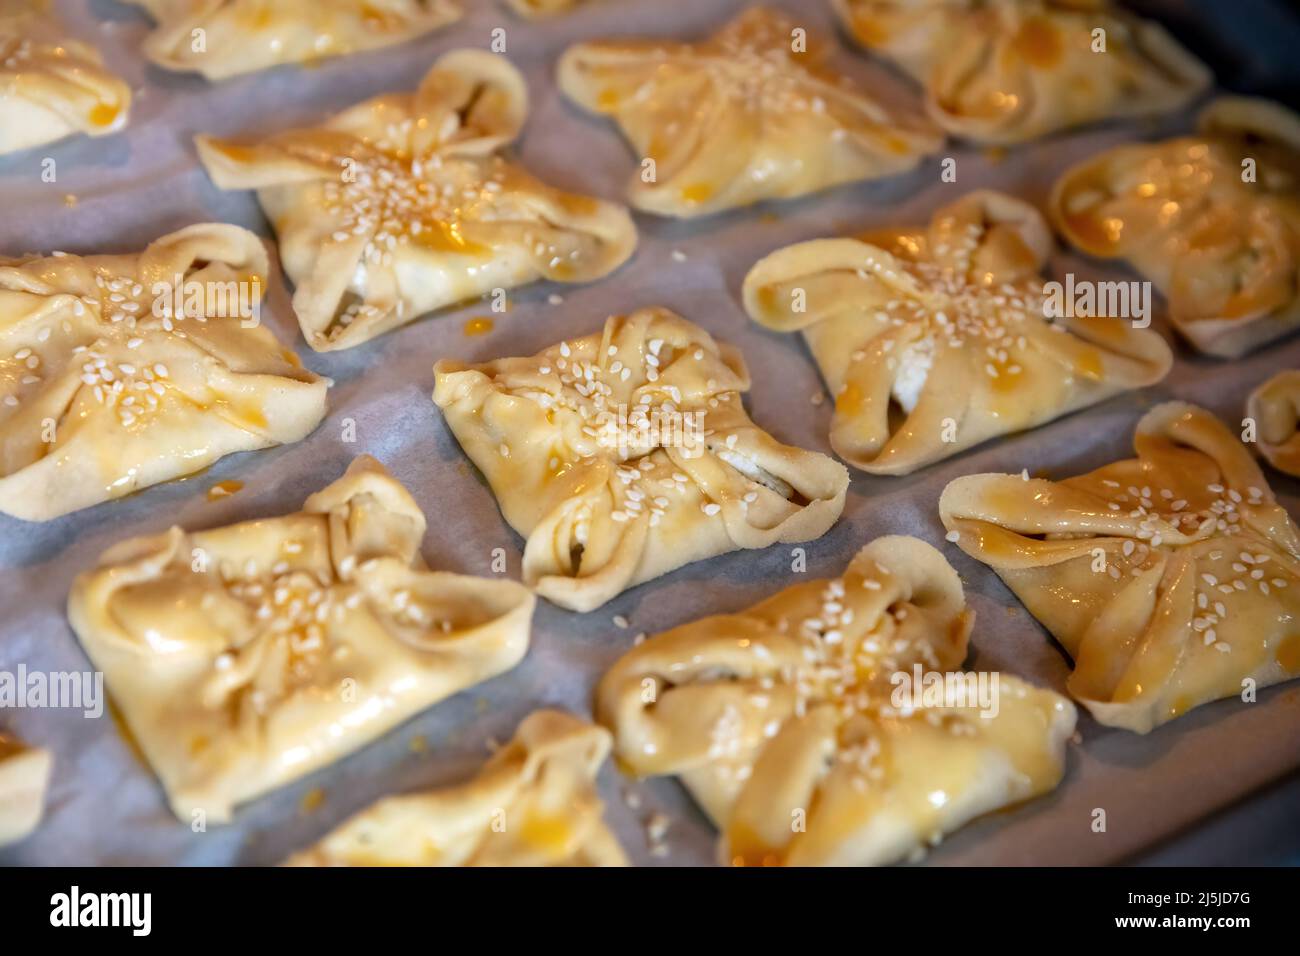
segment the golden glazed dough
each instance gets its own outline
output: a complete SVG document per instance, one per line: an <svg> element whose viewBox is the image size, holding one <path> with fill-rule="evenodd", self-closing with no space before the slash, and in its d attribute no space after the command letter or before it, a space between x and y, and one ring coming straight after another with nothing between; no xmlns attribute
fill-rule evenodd
<svg viewBox="0 0 1300 956"><path fill-rule="evenodd" d="M362 455L339 480L308 498L300 513L189 533L176 526L160 535L126 541L105 552L98 568L77 577L68 601L69 620L162 783L177 817L186 820L199 810L212 822L228 821L233 807L340 759L438 701L514 667L527 649L534 597L519 584L426 570L419 548L427 523L411 496L373 459Z"/></svg>
<svg viewBox="0 0 1300 956"><path fill-rule="evenodd" d="M1143 733L1204 703L1240 694L1247 678L1260 688L1300 675L1300 541L1295 527L1241 442L1207 411L1178 401L1153 407L1138 423L1134 441L1137 456L1060 482L991 474L962 477L949 484L940 499L941 518L960 548L992 567L1075 661L1067 690L1102 723Z"/></svg>
<svg viewBox="0 0 1300 956"><path fill-rule="evenodd" d="M1062 235L1082 251L1102 259L1123 258L1166 296L1171 323L1197 350L1221 357L1236 357L1293 331L1300 322L1300 117L1274 102L1227 97L1214 102L1201 113L1197 134L1156 143L1120 146L1085 161L1067 171L1054 188L1049 210Z"/></svg>
<svg viewBox="0 0 1300 956"><path fill-rule="evenodd" d="M147 10L158 26L144 41L143 52L155 64L169 70L198 72L211 81L287 63L303 63L399 44L431 32L462 17L460 0L125 0Z"/></svg>
<svg viewBox="0 0 1300 956"><path fill-rule="evenodd" d="M312 431L325 415L328 381L306 370L260 321L260 301L266 289L269 265L265 248L254 234L231 225L199 224L162 237L137 254L78 256L64 254L0 261L0 512L33 521L46 520L201 470L227 454L299 441Z"/></svg>
<svg viewBox="0 0 1300 956"><path fill-rule="evenodd" d="M949 133L980 143L1019 144L1065 129L1099 121L1170 112L1184 107L1212 83L1211 72L1156 23L1135 16L1104 0L835 0L833 5L848 30L867 48L893 61L924 86L928 116Z"/></svg>
<svg viewBox="0 0 1300 956"><path fill-rule="evenodd" d="M1300 476L1300 433L1296 430L1300 420L1300 371L1288 370L1277 374L1260 386L1249 396L1246 413L1255 423L1257 431L1255 438L1260 453L1274 468L1294 476Z"/></svg>
<svg viewBox="0 0 1300 956"><path fill-rule="evenodd" d="M799 583L742 612L705 618L657 635L631 650L602 678L597 690L597 719L613 730L619 763L639 775L677 774L722 832L722 859L746 865L869 865L896 862L984 813L1051 791L1063 776L1065 742L1073 732L1077 714L1068 699L1002 674L961 673L973 620L957 575L936 549L914 537L879 537L860 551L840 578ZM949 690L919 701L906 691L917 673L946 680ZM975 686L983 678L987 692L982 700Z"/></svg>
<svg viewBox="0 0 1300 956"><path fill-rule="evenodd" d="M286 270L295 283L294 307L309 345L320 352L352 347L428 313L490 292L543 279L584 283L610 274L631 256L636 244L635 225L622 207L550 188L498 153L520 133L528 108L523 77L502 55L463 49L440 57L415 93L384 95L351 108L318 128L285 132L257 146L242 146L201 136L197 140L200 156L216 184L224 189L254 189L279 238Z"/></svg>
<svg viewBox="0 0 1300 956"><path fill-rule="evenodd" d="M1037 426L1125 391L1160 381L1172 365L1171 351L1158 335L1121 318L1076 316L1047 319L1051 304L1041 272L1053 247L1050 231L1034 207L1004 194L979 190L938 211L928 227L881 231L856 239L813 240L778 250L755 265L743 283L744 306L753 320L777 331L801 331L836 402L830 441L837 454L855 467L876 474L904 475L992 438Z"/></svg>
<svg viewBox="0 0 1300 956"><path fill-rule="evenodd" d="M586 109L613 117L638 153L654 163L652 179L643 161L628 190L633 207L659 215L688 218L775 198L796 197L844 183L880 178L909 170L942 145L942 135L930 125L893 114L826 65L828 44L816 37L797 38L795 22L766 7L749 8L710 39L693 45L653 39L580 43L566 51L559 64L558 83L566 95Z"/></svg>
<svg viewBox="0 0 1300 956"><path fill-rule="evenodd" d="M603 331L559 344L531 357L505 358L475 366L447 360L437 363L435 400L466 453L487 478L506 519L526 540L523 562L524 581L549 601L582 612L598 607L626 589L692 562L736 550L817 539L839 518L849 478L844 467L822 455L778 443L749 419L740 399L751 383L742 356L697 326L662 308L607 319Z"/></svg>
<svg viewBox="0 0 1300 956"><path fill-rule="evenodd" d="M596 774L610 751L610 736L605 730L560 711L544 710L533 713L520 724L513 740L495 753L474 778L464 783L427 792L384 798L352 817L311 848L291 857L288 864L302 866L624 866L628 862L614 835L602 821L603 806L595 787Z"/></svg>
<svg viewBox="0 0 1300 956"><path fill-rule="evenodd" d="M512 9L521 15L530 18L541 18L554 16L570 12L588 0L504 0Z"/></svg>
<svg viewBox="0 0 1300 956"><path fill-rule="evenodd" d="M46 791L52 765L52 756L47 750L27 747L10 737L0 734L0 847L20 841L36 829L42 817Z"/></svg>
<svg viewBox="0 0 1300 956"><path fill-rule="evenodd" d="M46 4L8 0L0 5L0 155L54 142L79 132L97 137L116 132L126 125L131 99L131 89L120 77L104 68L100 53L91 45L66 37L59 22L42 15Z"/></svg>

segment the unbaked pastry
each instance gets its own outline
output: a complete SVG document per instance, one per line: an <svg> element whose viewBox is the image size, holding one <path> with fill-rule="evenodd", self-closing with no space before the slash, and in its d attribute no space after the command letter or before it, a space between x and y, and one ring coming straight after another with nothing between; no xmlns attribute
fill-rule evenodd
<svg viewBox="0 0 1300 956"><path fill-rule="evenodd" d="M125 0L147 10L158 26L143 42L144 55L155 64L169 70L198 72L211 81L287 63L302 63L399 44L428 33L462 17L459 0Z"/></svg>
<svg viewBox="0 0 1300 956"><path fill-rule="evenodd" d="M42 818L46 791L52 764L52 756L47 750L27 747L10 737L0 734L0 847L22 840L37 828Z"/></svg>
<svg viewBox="0 0 1300 956"><path fill-rule="evenodd" d="M933 547L915 538L891 535L864 546L839 578L799 583L740 613L707 617L652 637L620 658L597 688L597 719L613 730L620 764L640 776L677 774L722 832L722 859L749 865L873 865L904 859L979 815L1048 792L1062 779L1065 743L1075 729L1075 708L1066 698L1004 674L961 673L973 620L956 573ZM944 678L949 689L918 700L903 681L919 674ZM982 678L986 694L972 693Z"/></svg>
<svg viewBox="0 0 1300 956"><path fill-rule="evenodd" d="M521 15L530 18L541 18L554 16L571 11L587 0L506 0L509 6Z"/></svg>
<svg viewBox="0 0 1300 956"><path fill-rule="evenodd" d="M603 805L595 786L596 774L610 751L610 735L603 729L560 711L542 709L520 723L513 740L495 753L474 778L460 785L382 799L336 828L315 846L290 858L288 864L301 866L626 866L627 860L615 836L602 821Z"/></svg>
<svg viewBox="0 0 1300 956"><path fill-rule="evenodd" d="M1241 694L1249 678L1258 689L1300 675L1300 538L1243 444L1207 411L1178 401L1155 406L1138 423L1134 440L1137 456L1060 482L994 474L961 477L947 486L940 500L941 519L960 548L992 567L1075 661L1067 688L1101 723L1144 733L1208 701Z"/></svg>
<svg viewBox="0 0 1300 956"><path fill-rule="evenodd" d="M558 83L566 95L586 109L613 117L641 156L654 163L653 176L643 163L629 189L632 206L659 215L688 218L775 198L796 197L840 184L883 177L909 170L942 145L942 135L930 125L893 114L826 65L826 41L807 37L806 50L794 50L796 23L766 7L749 8L710 39L693 45L654 39L581 43L567 50L559 64Z"/></svg>
<svg viewBox="0 0 1300 956"><path fill-rule="evenodd" d="M0 261L0 512L33 521L46 520L204 469L226 454L299 441L315 428L325 414L328 381L306 370L260 321L260 301L266 289L269 264L265 247L253 233L231 225L199 224L162 237L137 254L78 256L64 254Z"/></svg>
<svg viewBox="0 0 1300 956"><path fill-rule="evenodd" d="M1294 476L1300 476L1300 432L1296 429L1300 421L1300 371L1288 370L1276 374L1249 395L1246 414L1255 423L1257 447L1262 455L1274 468Z"/></svg>
<svg viewBox="0 0 1300 956"><path fill-rule="evenodd" d="M746 310L756 322L779 331L801 331L836 401L830 441L838 456L856 467L875 474L903 475L992 438L1039 425L1124 391L1158 382L1171 368L1172 352L1157 334L1112 317L1047 317L1050 311L1041 273L1053 246L1049 228L1034 207L1004 194L979 190L938 211L927 228L885 230L854 239L813 240L778 250L754 266L742 286Z"/></svg>
<svg viewBox="0 0 1300 956"><path fill-rule="evenodd" d="M741 353L715 341L706 331L663 308L609 318L601 332L559 344L531 357L505 358L475 366L443 359L435 367L435 400L465 451L486 477L508 522L524 538L523 579L547 600L578 611L592 610L626 589L692 562L736 550L815 539L829 529L842 512L849 478L844 467L826 456L780 444L750 421L740 399L751 383Z"/></svg>
<svg viewBox="0 0 1300 956"><path fill-rule="evenodd" d="M67 37L58 22L43 15L45 3L5 0L0 3L0 155L60 140L77 132L97 137L118 131L126 125L131 99L131 89L120 77L104 68L100 53L90 45Z"/></svg>
<svg viewBox="0 0 1300 956"><path fill-rule="evenodd" d="M198 137L199 154L216 184L224 189L254 189L279 238L284 267L297 286L293 302L306 339L314 350L329 351L354 346L430 312L492 291L537 281L586 282L608 275L629 258L636 244L635 225L622 207L550 188L498 153L519 134L528 108L524 79L504 57L482 51L460 49L437 60L416 93L384 95L343 112L319 128L289 131L253 147Z"/></svg>
<svg viewBox="0 0 1300 956"><path fill-rule="evenodd" d="M412 496L371 457L356 458L342 478L307 499L300 513L189 533L176 526L159 535L125 541L103 554L99 567L77 577L68 600L69 620L166 790L173 810L182 820L201 810L209 821L227 821L234 806L281 786L350 753L434 703L513 667L526 653L534 597L518 583L427 571L419 551L427 522Z"/></svg>
<svg viewBox="0 0 1300 956"><path fill-rule="evenodd" d="M1293 331L1300 323L1300 116L1268 101L1226 97L1210 104L1201 114L1197 134L1157 143L1121 146L1089 159L1067 171L1054 188L1050 209L1058 229L1067 240L1092 256L1125 259L1166 296L1171 323L1198 351L1233 358Z"/></svg>
<svg viewBox="0 0 1300 956"><path fill-rule="evenodd" d="M1068 128L1104 120L1155 114L1183 108L1212 82L1211 72L1156 23L1130 14L1104 0L832 0L845 27L867 48L893 61L924 87L928 115L949 133L979 142L1001 144L1022 143Z"/></svg>

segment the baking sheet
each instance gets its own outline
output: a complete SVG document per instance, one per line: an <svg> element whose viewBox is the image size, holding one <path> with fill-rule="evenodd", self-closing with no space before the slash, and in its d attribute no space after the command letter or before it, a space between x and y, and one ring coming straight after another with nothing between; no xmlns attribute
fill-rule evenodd
<svg viewBox="0 0 1300 956"><path fill-rule="evenodd" d="M490 312L483 304L428 318L355 349L321 356L302 342L282 281L273 288L263 315L312 370L335 379L327 421L297 446L229 456L205 473L41 525L0 517L0 670L86 671L90 666L63 615L68 585L108 546L126 537L157 532L174 523L198 529L292 511L362 452L376 455L411 490L430 519L424 552L432 568L489 575L493 548L504 547L516 578L522 546L430 400L433 362L446 355L474 361L525 353L598 328L607 315L649 305L665 305L742 348L753 372L752 416L781 440L828 453L829 401L799 337L767 333L747 320L737 300L744 274L759 257L796 241L890 224L924 222L935 208L976 187L1004 188L1041 205L1053 180L1070 162L1123 141L1189 129L1190 114L1066 135L1004 155L950 144L942 155L957 158L957 183L940 183L937 156L910 175L688 224L637 216L642 242L634 260L614 276L588 287L533 286L514 291L490 335L466 337L465 321ZM746 4L737 0L606 0L554 21L531 24L481 0L461 23L409 45L305 68L285 68L215 84L150 68L136 50L149 25L140 11L108 0L71 0L57 4L74 33L97 43L137 92L129 129L105 140L78 139L0 160L0 251L131 251L188 222L227 220L272 237L252 194L218 192L201 169L189 141L194 132L252 136L316 120L381 91L412 88L439 53L462 46L486 46L494 27L505 26L510 59L528 76L533 110L517 151L534 173L561 187L619 200L636 161L613 126L566 103L552 83L553 63L577 39L630 34L691 38L711 31ZM535 707L558 706L588 716L594 682L640 633L660 631L706 614L739 610L792 582L790 547L776 547L699 562L622 595L602 609L580 616L539 601L529 655L516 669L440 703L352 756L242 808L232 824L197 833L170 816L162 789L110 719L86 720L75 710L8 710L0 725L57 755L43 825L29 840L0 852L0 862L23 864L263 864L276 862L381 795L464 779ZM1120 861L1300 765L1300 681L1263 691L1255 705L1231 700L1203 707L1145 737L1099 726L1083 713L1062 786L1044 799L982 819L953 835L927 859L935 863L1093 864ZM1178 346L1175 370L1160 385L978 449L904 479L855 475L842 520L822 539L804 545L811 577L836 575L864 542L887 533L911 533L939 546L961 573L977 616L970 667L1005 670L1064 693L1067 659L992 573L947 543L936 512L939 492L955 476L986 471L1076 473L1130 454L1132 426L1148 406L1173 397L1198 402L1235 423L1251 388L1279 368L1300 367L1300 340L1292 339L1234 363L1209 360ZM609 818L635 864L711 864L715 832L672 778L632 783L607 765L600 780ZM888 102L916 108L916 90L887 66L850 49L823 2L778 2L803 25L839 41L838 64ZM1051 269L1085 278L1133 278L1122 267L1101 268L1062 250ZM656 811L668 815L667 856L649 853L644 822ZM1300 514L1300 483L1270 471L1274 488L1293 514ZM226 478L247 483L231 498L209 502L205 490ZM41 182L40 160L57 160L57 182ZM1093 809L1107 810L1107 833L1091 832ZM355 420L357 443L343 444L344 419Z"/></svg>

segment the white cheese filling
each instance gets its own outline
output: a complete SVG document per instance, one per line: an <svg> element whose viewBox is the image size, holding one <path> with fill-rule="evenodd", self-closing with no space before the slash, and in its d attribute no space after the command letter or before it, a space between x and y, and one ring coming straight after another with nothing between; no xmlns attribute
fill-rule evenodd
<svg viewBox="0 0 1300 956"><path fill-rule="evenodd" d="M934 361L935 345L933 338L926 337L907 345L897 355L898 364L892 387L892 397L909 415L916 407Z"/></svg>

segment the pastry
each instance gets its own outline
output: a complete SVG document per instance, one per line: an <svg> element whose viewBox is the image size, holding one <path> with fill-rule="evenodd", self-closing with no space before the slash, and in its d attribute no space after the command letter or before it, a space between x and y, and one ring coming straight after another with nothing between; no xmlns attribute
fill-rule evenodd
<svg viewBox="0 0 1300 956"><path fill-rule="evenodd" d="M1264 100L1226 98L1215 101L1200 114L1198 133L1162 142L1120 146L1087 160L1067 171L1054 188L1049 209L1062 235L1081 250L1100 259L1124 259L1165 296L1172 325L1198 350L1215 356L1236 357L1295 330L1300 320L1300 116Z"/></svg>
<svg viewBox="0 0 1300 956"><path fill-rule="evenodd" d="M596 774L610 751L610 736L605 730L560 711L541 710L521 722L513 740L493 755L475 777L464 783L426 792L385 798L350 818L310 849L291 857L288 864L305 866L624 866L627 862L619 843L602 819L603 806L595 786Z"/></svg>
<svg viewBox="0 0 1300 956"><path fill-rule="evenodd" d="M266 249L254 234L231 225L199 224L162 237L137 254L78 256L64 254L0 260L0 512L40 522L204 469L226 454L299 441L325 417L327 380L307 371L259 320L269 267Z"/></svg>
<svg viewBox="0 0 1300 956"><path fill-rule="evenodd" d="M79 132L97 137L116 132L126 125L131 99L131 89L121 78L106 69L96 48L66 36L60 23L44 15L46 4L29 0L3 0L0 4L0 155L54 142Z"/></svg>
<svg viewBox="0 0 1300 956"><path fill-rule="evenodd" d="M244 146L204 137L197 140L200 157L217 185L224 189L254 189L279 238L286 270L295 283L294 307L308 343L319 352L353 347L427 313L500 289L542 280L586 282L608 275L629 258L636 244L635 226L623 208L545 186L498 152L518 135L528 109L524 78L502 55L463 49L440 57L415 94L391 94L356 105L318 128L285 132L258 145Z"/></svg>
<svg viewBox="0 0 1300 956"><path fill-rule="evenodd" d="M462 17L460 0L125 0L146 9L157 25L142 47L148 60L167 70L198 72L212 81L288 63L303 63L400 44L428 33Z"/></svg>
<svg viewBox="0 0 1300 956"><path fill-rule="evenodd" d="M740 613L707 617L652 637L622 656L597 687L597 719L613 731L619 764L639 776L677 775L722 832L723 860L748 865L874 865L905 858L980 815L1053 790L1063 775L1065 742L1075 730L1076 710L1066 698L1004 674L961 673L973 620L956 573L933 547L913 537L879 537L860 551L839 578L798 583Z"/></svg>
<svg viewBox="0 0 1300 956"><path fill-rule="evenodd" d="M341 479L310 496L299 513L189 533L176 526L159 535L125 541L104 553L98 567L77 577L67 604L70 622L167 793L175 815L187 821L200 810L209 822L228 821L233 807L294 780L350 753L438 701L514 667L526 652L534 597L519 584L427 570L419 553L427 522L413 498L372 457L357 458Z"/></svg>
<svg viewBox="0 0 1300 956"><path fill-rule="evenodd" d="M52 764L52 756L47 750L25 747L14 739L0 733L0 847L20 841L36 829L42 817L46 791Z"/></svg>
<svg viewBox="0 0 1300 956"><path fill-rule="evenodd" d="M815 539L828 530L843 510L848 482L847 470L826 456L779 443L751 422L740 401L751 382L742 356L697 326L662 308L607 319L603 331L557 345L531 357L501 359L476 366L443 359L436 366L435 398L462 447L486 477L509 524L525 538L523 580L549 601L574 610L591 611L626 589L695 561L732 551Z"/></svg>
<svg viewBox="0 0 1300 956"><path fill-rule="evenodd" d="M1246 414L1255 424L1257 446L1262 455L1274 468L1294 476L1300 476L1300 436L1297 432L1297 425L1300 420L1300 371L1289 370L1278 373L1249 395Z"/></svg>
<svg viewBox="0 0 1300 956"><path fill-rule="evenodd" d="M749 8L710 39L693 45L656 39L581 43L567 50L559 63L558 82L565 95L586 109L613 117L643 159L629 191L632 206L657 215L690 218L770 199L796 197L841 184L879 178L910 170L941 146L942 136L930 124L890 113L865 92L826 66L827 43L817 38L800 38L801 27L768 7Z"/></svg>
<svg viewBox="0 0 1300 956"><path fill-rule="evenodd" d="M1067 690L1103 724L1144 733L1205 703L1300 675L1300 637L1293 624L1300 615L1300 545L1297 530L1241 442L1207 411L1181 402L1169 402L1151 409L1138 423L1134 441L1137 456L1061 482L991 474L962 477L948 485L939 501L942 521L961 550L991 566L1074 660Z"/></svg>
<svg viewBox="0 0 1300 956"><path fill-rule="evenodd" d="M924 88L927 114L945 131L965 139L992 144L1023 143L1066 129L1099 121L1164 113L1183 108L1212 83L1210 71L1155 22L1135 16L1103 0L831 0L843 24L862 45L897 64Z"/></svg>
<svg viewBox="0 0 1300 956"><path fill-rule="evenodd" d="M541 18L554 16L571 11L585 0L506 0L509 6L520 15L530 18Z"/></svg>
<svg viewBox="0 0 1300 956"><path fill-rule="evenodd" d="M1078 315L1062 301L1055 312L1041 273L1053 246L1049 228L1033 206L1000 193L979 190L936 212L928 228L885 230L854 239L813 240L779 250L756 264L743 282L745 308L753 320L776 331L801 331L836 401L830 441L837 454L853 466L875 474L904 475L995 437L1037 426L1127 390L1159 382L1171 368L1172 354L1160 336L1120 317Z"/></svg>

